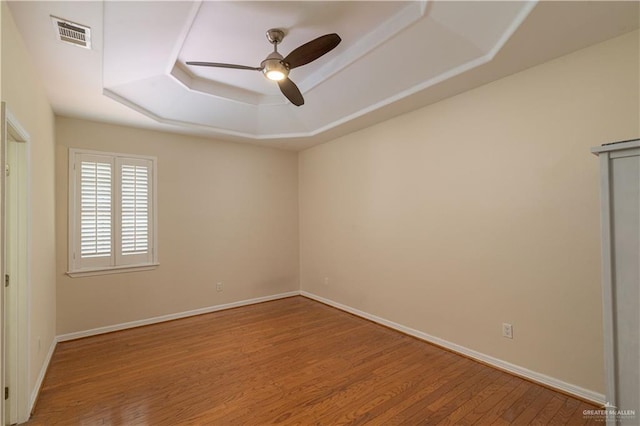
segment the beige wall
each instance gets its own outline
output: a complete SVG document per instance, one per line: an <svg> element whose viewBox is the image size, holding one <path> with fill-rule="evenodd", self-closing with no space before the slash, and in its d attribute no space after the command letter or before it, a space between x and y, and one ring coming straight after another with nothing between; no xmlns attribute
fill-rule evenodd
<svg viewBox="0 0 640 426"><path fill-rule="evenodd" d="M639 137L638 62L638 31L560 58L408 114L302 152L299 159L301 289L480 352L593 391L604 392L601 318L599 224L598 161L589 151L595 144ZM513 323L514 340L501 337L501 322Z"/></svg>
<svg viewBox="0 0 640 426"><path fill-rule="evenodd" d="M58 117L56 121L56 178L58 311L57 333L64 334L221 304L298 290L298 234L297 153L198 138ZM156 270L93 277L71 278L67 276L67 237L68 147L158 156L158 202L159 266ZM217 281L223 282L223 292L216 292Z"/></svg>
<svg viewBox="0 0 640 426"><path fill-rule="evenodd" d="M30 390L34 387L48 350L55 336L56 308L55 246L54 156L55 152L54 135L54 117L42 85L29 57L6 3L2 1L2 99L24 129L30 134L30 176L31 215L30 230L31 239L30 280L30 365L31 376Z"/></svg>

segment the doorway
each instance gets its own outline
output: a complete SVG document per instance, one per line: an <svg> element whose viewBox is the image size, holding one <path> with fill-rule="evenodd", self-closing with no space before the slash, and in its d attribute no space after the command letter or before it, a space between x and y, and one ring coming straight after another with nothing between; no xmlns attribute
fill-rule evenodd
<svg viewBox="0 0 640 426"><path fill-rule="evenodd" d="M28 371L28 290L29 282L28 271L29 253L28 246L29 238L28 160L28 135L2 103L2 150L4 159L2 216L3 216L2 242L4 248L2 258L2 355L3 361L2 386L4 402L3 407L3 425L16 424L28 420L29 414Z"/></svg>

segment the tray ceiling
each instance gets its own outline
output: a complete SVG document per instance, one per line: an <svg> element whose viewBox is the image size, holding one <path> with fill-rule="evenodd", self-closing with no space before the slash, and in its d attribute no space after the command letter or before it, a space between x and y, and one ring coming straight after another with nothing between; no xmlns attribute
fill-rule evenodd
<svg viewBox="0 0 640 426"><path fill-rule="evenodd" d="M638 4L634 2L571 2L559 4L520 2L394 1L390 2L200 1L107 2L10 2L11 11L38 66L54 109L59 114L295 149L305 147L435 101L638 27ZM188 66L185 61L225 62L256 66L273 50L264 35L268 28L282 28L287 35L277 49L284 55L302 44L321 35L336 32L342 37L341 45L316 61L291 71L290 78L300 87L306 104L297 108L284 98L276 85L255 71L208 68ZM92 27L93 49L89 51L58 43L51 27L49 14Z"/></svg>

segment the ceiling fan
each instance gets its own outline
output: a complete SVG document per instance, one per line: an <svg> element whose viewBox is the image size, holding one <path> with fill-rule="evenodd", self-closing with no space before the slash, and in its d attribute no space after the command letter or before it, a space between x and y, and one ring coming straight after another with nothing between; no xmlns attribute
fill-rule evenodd
<svg viewBox="0 0 640 426"><path fill-rule="evenodd" d="M341 38L334 33L321 36L300 46L284 57L277 50L277 46L283 39L285 35L284 31L280 29L271 29L266 32L267 40L274 45L274 50L261 63L259 67L255 67L233 64L209 62L201 62L187 61L187 65L261 71L267 79L276 81L282 93L293 105L300 106L304 104L304 99L299 89L288 77L290 70L307 64L319 58L333 49L341 42Z"/></svg>

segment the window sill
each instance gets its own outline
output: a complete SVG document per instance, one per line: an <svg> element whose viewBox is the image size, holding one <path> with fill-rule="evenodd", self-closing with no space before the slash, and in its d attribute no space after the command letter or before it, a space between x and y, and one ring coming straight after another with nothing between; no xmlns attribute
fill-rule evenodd
<svg viewBox="0 0 640 426"><path fill-rule="evenodd" d="M93 276L111 274L116 274L134 272L154 270L159 266L159 263L152 263L154 264L135 265L121 266L105 268L88 269L76 271L69 271L65 273L72 278Z"/></svg>

